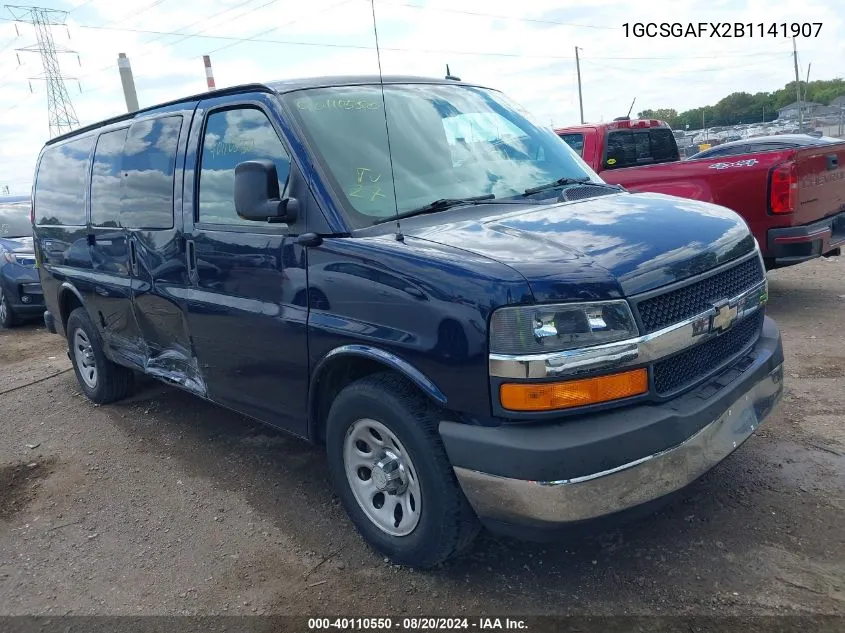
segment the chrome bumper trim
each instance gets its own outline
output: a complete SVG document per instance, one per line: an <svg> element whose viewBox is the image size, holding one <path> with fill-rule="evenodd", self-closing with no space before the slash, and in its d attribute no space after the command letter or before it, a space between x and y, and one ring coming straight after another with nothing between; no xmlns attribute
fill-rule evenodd
<svg viewBox="0 0 845 633"><path fill-rule="evenodd" d="M489 374L494 377L524 379L568 376L652 362L708 340L717 336L724 330L718 328L714 319L719 313L716 306L693 317L658 331L632 339L586 348L544 354L518 355L489 354ZM768 295L768 285L765 279L753 287L723 303L720 308L727 306L730 310L737 309L731 325L753 314L766 303Z"/></svg>
<svg viewBox="0 0 845 633"><path fill-rule="evenodd" d="M535 481L507 478L458 467L453 468L463 490L478 516L512 523L557 524L590 519L614 513L654 500L681 489L694 481L724 459L748 438L781 399L783 387L783 367L782 363L756 384L720 416L684 442L672 448L605 471L561 481Z"/></svg>

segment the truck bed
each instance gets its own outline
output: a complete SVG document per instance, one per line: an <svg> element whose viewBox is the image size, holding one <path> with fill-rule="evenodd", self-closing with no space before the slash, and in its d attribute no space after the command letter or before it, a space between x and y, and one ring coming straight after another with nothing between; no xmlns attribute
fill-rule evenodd
<svg viewBox="0 0 845 633"><path fill-rule="evenodd" d="M711 202L734 210L744 218L757 238L765 256L771 259L783 258L783 263L797 263L804 254L816 256L836 250L845 243L845 141L839 144L768 152L762 152L699 160L688 160L602 171L601 176L606 182L622 185L632 192L645 191L661 193ZM772 213L771 184L776 170L787 170L788 163L794 163L796 198L794 211L786 213ZM804 244L816 240L819 246L801 247L794 253L779 253L775 247L775 238L780 243ZM778 229L797 229L810 226L810 231L778 232ZM787 262L785 258L797 258Z"/></svg>

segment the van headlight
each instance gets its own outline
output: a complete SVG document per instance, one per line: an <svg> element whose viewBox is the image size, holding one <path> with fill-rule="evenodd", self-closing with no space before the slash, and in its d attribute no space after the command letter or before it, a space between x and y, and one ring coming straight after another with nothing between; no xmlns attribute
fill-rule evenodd
<svg viewBox="0 0 845 633"><path fill-rule="evenodd" d="M491 317L489 347L492 354L530 354L554 352L593 346L638 337L638 330L628 303L624 300L595 302L502 307L496 310Z"/></svg>

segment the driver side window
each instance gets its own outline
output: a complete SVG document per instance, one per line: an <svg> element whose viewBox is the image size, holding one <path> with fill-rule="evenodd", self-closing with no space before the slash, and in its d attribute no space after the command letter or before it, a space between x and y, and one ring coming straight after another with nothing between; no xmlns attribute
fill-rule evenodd
<svg viewBox="0 0 845 633"><path fill-rule="evenodd" d="M283 196L287 185L290 169L290 158L270 121L262 111L256 108L244 107L212 112L207 119L202 148L199 188L199 223L253 225L253 221L244 219L237 215L234 202L235 167L239 164L249 160L268 159L275 163L279 181L279 189Z"/></svg>

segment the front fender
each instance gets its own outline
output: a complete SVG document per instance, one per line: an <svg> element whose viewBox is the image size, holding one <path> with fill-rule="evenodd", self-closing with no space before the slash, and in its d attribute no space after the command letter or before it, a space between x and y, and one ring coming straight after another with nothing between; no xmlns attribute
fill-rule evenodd
<svg viewBox="0 0 845 633"><path fill-rule="evenodd" d="M309 401L308 406L309 428L309 437L316 438L318 434L316 426L318 405L317 400L318 389L316 388L320 380L335 362L352 357L363 358L377 362L387 369L394 370L409 380L414 384L433 401L442 406L446 406L447 400L445 395L433 381L411 364L396 355L376 347L360 344L349 344L332 349L319 361L312 374L309 385Z"/></svg>

